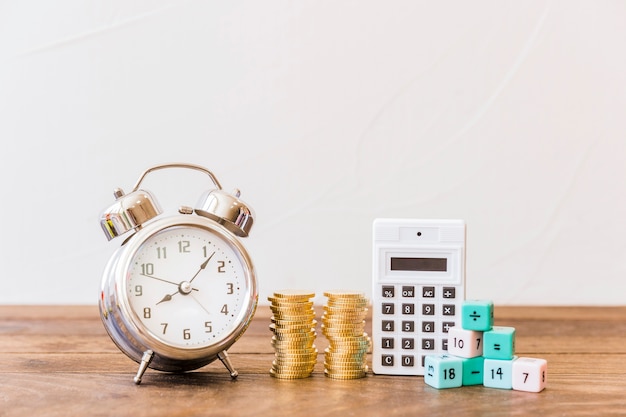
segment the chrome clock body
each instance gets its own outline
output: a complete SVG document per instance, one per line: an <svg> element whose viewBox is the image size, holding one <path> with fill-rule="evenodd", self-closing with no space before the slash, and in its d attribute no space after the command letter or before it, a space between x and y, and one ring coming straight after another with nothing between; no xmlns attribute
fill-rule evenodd
<svg viewBox="0 0 626 417"><path fill-rule="evenodd" d="M246 330L254 314L258 298L256 275L252 260L237 236L247 236L252 222L252 212L239 198L238 190L234 196L224 192L214 176L204 168L187 164L168 164L152 168L144 173L132 192L126 195L119 189L115 190L116 203L102 214L101 225L109 240L131 230L135 231L111 257L103 273L100 303L101 318L110 337L122 352L141 365L134 381L139 384L147 368L171 372L183 372L199 368L217 359L221 359L233 378L237 376L226 351ZM137 189L141 180L150 171L165 168L190 168L208 173L218 189L203 194L197 209L182 207L179 214L157 218L161 211L153 196L149 192Z"/></svg>

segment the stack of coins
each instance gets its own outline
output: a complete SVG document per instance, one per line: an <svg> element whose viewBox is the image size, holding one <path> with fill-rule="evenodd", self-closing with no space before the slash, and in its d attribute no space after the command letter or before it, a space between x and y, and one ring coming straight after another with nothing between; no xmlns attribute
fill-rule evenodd
<svg viewBox="0 0 626 417"><path fill-rule="evenodd" d="M271 303L270 307L273 314L271 318L270 330L274 333L272 343L275 353L275 357L270 370L270 375L277 378L286 379L292 379L305 378L310 376L317 361L317 350L314 343L316 335L315 327L317 323L315 319L315 313L311 299L316 295L312 291L292 290L276 291L273 296L267 298Z"/></svg>
<svg viewBox="0 0 626 417"><path fill-rule="evenodd" d="M329 342L329 346L325 351L325 376L335 379L353 379L365 377L368 370L366 355L371 345L371 341L368 335L364 332L368 301L363 293L350 291L328 291L323 294L329 299L324 307L324 313L322 317L322 330Z"/></svg>

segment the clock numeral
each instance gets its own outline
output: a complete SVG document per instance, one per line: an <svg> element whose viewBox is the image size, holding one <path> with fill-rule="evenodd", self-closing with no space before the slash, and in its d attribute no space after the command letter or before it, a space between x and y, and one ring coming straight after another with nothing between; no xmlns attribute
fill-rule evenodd
<svg viewBox="0 0 626 417"><path fill-rule="evenodd" d="M166 334L167 326L168 328L168 323L161 323L161 324L163 327L163 333L161 334Z"/></svg>
<svg viewBox="0 0 626 417"><path fill-rule="evenodd" d="M166 259L167 257L167 248L165 247L158 247L157 249L156 247L157 253L158 260L159 259Z"/></svg>
<svg viewBox="0 0 626 417"><path fill-rule="evenodd" d="M180 253L189 253L190 251L190 241L183 240L178 242L179 252Z"/></svg>
<svg viewBox="0 0 626 417"><path fill-rule="evenodd" d="M134 289L135 291L135 296L142 296L143 294L143 290L142 285L136 285Z"/></svg>
<svg viewBox="0 0 626 417"><path fill-rule="evenodd" d="M227 283L227 294L229 294L229 295L234 293L234 284L232 283Z"/></svg>
<svg viewBox="0 0 626 417"><path fill-rule="evenodd" d="M206 323L205 321L205 333L212 333L213 329L212 327L212 323L211 321L207 321Z"/></svg>
<svg viewBox="0 0 626 417"><path fill-rule="evenodd" d="M186 340L192 339L191 338L190 329L184 329L183 332L183 339Z"/></svg>
<svg viewBox="0 0 626 417"><path fill-rule="evenodd" d="M142 274L142 275L146 275L151 276L154 274L154 264L150 263L144 263L146 264L141 264Z"/></svg>
<svg viewBox="0 0 626 417"><path fill-rule="evenodd" d="M225 273L225 262L223 261L218 261L218 273Z"/></svg>
<svg viewBox="0 0 626 417"><path fill-rule="evenodd" d="M151 317L151 309L148 307L147 307L143 309L143 315L145 319L150 319Z"/></svg>
<svg viewBox="0 0 626 417"><path fill-rule="evenodd" d="M227 304L224 304L220 311L222 313L225 315L227 315L229 311L228 312L228 308Z"/></svg>

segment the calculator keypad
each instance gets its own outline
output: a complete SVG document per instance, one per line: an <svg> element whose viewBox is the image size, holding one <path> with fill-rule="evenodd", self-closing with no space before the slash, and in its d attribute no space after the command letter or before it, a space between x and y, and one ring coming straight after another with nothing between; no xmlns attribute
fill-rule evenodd
<svg viewBox="0 0 626 417"><path fill-rule="evenodd" d="M426 355L440 353L447 350L447 335L448 329L460 323L461 305L464 291L462 286L444 285L424 285L380 284L373 295L373 366L374 373L404 375L424 375L424 359Z"/></svg>

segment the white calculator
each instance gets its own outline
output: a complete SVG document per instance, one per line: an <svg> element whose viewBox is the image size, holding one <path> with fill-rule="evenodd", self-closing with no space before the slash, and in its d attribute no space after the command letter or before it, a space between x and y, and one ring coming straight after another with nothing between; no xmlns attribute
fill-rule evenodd
<svg viewBox="0 0 626 417"><path fill-rule="evenodd" d="M466 229L465 222L460 220L380 219L376 219L373 224L373 282L372 305L372 371L377 374L398 375L424 375L424 359L426 355L447 352L447 333L449 328L461 324L461 305L465 298L465 261Z"/></svg>

